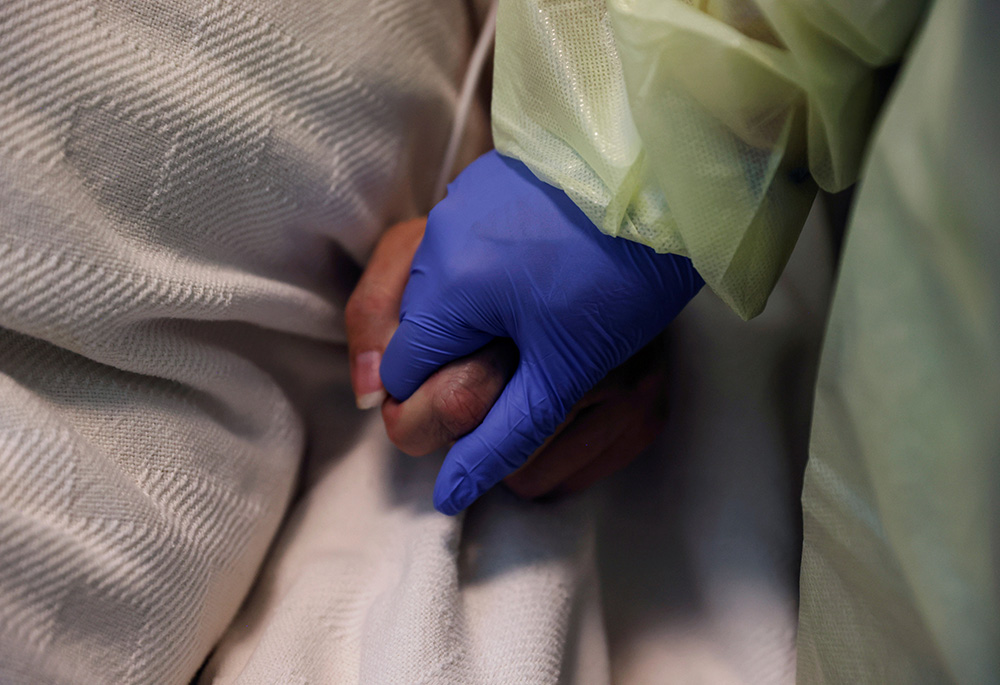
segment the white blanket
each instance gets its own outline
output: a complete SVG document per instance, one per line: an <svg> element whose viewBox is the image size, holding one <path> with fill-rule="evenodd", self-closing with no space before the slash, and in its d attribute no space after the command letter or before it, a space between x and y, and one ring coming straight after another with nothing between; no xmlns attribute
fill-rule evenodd
<svg viewBox="0 0 1000 685"><path fill-rule="evenodd" d="M322 350L342 339L341 307L351 283L350 257L361 261L387 224L426 210L474 29L472 13L461 0L213 1L11 0L0 5L0 683L181 683L189 681L242 602L283 515L309 435L291 383L268 357L275 350ZM469 135L483 140L485 128L481 111Z"/></svg>
<svg viewBox="0 0 1000 685"><path fill-rule="evenodd" d="M635 464L593 491L555 503L529 504L498 488L457 519L434 513L430 498L440 457L410 458L391 448L376 414L367 414L333 450L312 450L304 493L282 531L258 584L203 674L202 683L385 683L469 685L501 683L650 683L793 683L798 551L796 471L804 462L815 359L830 271L824 233L813 218L766 314L747 325L710 294L699 296L673 326L672 409L669 431ZM344 432L344 422L331 418L353 414L344 357L340 372L329 377L330 391L313 406L317 434Z"/></svg>

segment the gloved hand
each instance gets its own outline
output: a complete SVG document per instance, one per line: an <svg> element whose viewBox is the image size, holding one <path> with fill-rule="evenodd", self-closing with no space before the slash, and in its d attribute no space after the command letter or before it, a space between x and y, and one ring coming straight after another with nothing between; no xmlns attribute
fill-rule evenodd
<svg viewBox="0 0 1000 685"><path fill-rule="evenodd" d="M434 505L445 514L456 514L516 468L557 428L575 402L608 373L656 336L704 285L688 258L658 253L633 241L609 237L599 231L562 191L537 179L523 164L492 151L475 161L450 185L448 196L431 211L423 239L414 257L402 303L399 326L385 350L380 370L384 388L398 400L405 400L440 366L479 349L496 337L511 337L521 353L517 370L480 426L454 444L443 464L435 486Z"/></svg>

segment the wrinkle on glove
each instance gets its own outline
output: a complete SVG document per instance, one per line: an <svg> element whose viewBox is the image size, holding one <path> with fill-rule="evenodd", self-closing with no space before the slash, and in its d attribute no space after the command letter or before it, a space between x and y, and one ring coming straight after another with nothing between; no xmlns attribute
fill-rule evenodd
<svg viewBox="0 0 1000 685"><path fill-rule="evenodd" d="M435 486L434 505L444 513L455 514L521 465L561 423L572 406L606 374L644 346L668 324L704 284L688 258L659 253L635 242L615 239L599 232L564 192L537 179L523 164L491 151L472 164L450 185L448 197L430 213L423 242L416 253L402 304L400 325L384 353L381 372L384 388L398 400L406 400L438 367L471 353L498 337L512 338L520 353L519 367L480 427L456 442L446 458Z"/></svg>

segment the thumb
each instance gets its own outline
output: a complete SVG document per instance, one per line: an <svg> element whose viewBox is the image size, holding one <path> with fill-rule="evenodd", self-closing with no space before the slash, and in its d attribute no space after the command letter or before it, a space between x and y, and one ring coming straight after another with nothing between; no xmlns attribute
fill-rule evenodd
<svg viewBox="0 0 1000 685"><path fill-rule="evenodd" d="M350 363L351 380L359 409L368 409L381 405L386 394L378 374L382 354L398 324L401 300L406 285L413 256L424 232L425 219L416 219L398 224L388 229L380 240L347 303L344 314Z"/></svg>
<svg viewBox="0 0 1000 685"><path fill-rule="evenodd" d="M560 398L552 394L553 384L540 376L538 368L523 361L496 403L478 428L456 442L447 455L437 478L434 493L434 506L443 513L453 515L464 509L502 479L519 468L538 447L554 432L578 398Z"/></svg>
<svg viewBox="0 0 1000 685"><path fill-rule="evenodd" d="M419 318L404 316L385 350L381 365L381 379L387 391L397 400L405 402L424 381L445 364L475 352L490 342L494 336L488 333L476 330L445 314L445 318L436 318L424 315Z"/></svg>

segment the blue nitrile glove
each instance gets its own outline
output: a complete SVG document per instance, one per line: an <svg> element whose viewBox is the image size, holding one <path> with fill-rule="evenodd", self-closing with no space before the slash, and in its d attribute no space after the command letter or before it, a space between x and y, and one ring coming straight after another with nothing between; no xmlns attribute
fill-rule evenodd
<svg viewBox="0 0 1000 685"><path fill-rule="evenodd" d="M434 492L434 504L442 513L455 514L520 466L563 421L571 407L605 375L643 347L671 321L704 284L689 259L657 252L639 243L602 234L564 192L537 179L522 163L491 151L474 162L450 185L448 195L429 215L425 235L415 255L402 302L400 324L385 351L380 369L384 387L397 400L407 399L438 367L477 350L496 337L511 337L521 353L518 369L481 425L455 443L443 463Z"/></svg>

